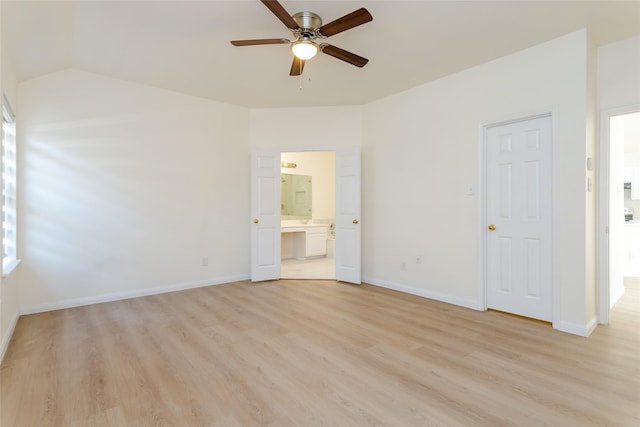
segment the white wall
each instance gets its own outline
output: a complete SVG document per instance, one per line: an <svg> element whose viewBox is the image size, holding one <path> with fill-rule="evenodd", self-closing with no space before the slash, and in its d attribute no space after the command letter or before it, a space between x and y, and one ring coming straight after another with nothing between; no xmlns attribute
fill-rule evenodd
<svg viewBox="0 0 640 427"><path fill-rule="evenodd" d="M19 193L22 259L20 302L26 312L170 289L236 280L247 277L249 256L248 242L249 189L248 110L74 70L67 70L21 83L19 89L21 189ZM202 267L202 257L208 257L208 267Z"/></svg>
<svg viewBox="0 0 640 427"><path fill-rule="evenodd" d="M560 299L554 326L583 334L593 321L586 306L586 197L585 180L587 93L587 46L586 31L580 31L370 104L364 107L363 182L363 275L366 281L407 289L421 294L472 307L482 307L482 294L479 287L478 198L479 130L482 124L549 110L554 112L557 196L556 203L558 252L553 260L557 268L556 284L560 291ZM469 185L477 191L473 196L465 195ZM423 258L421 265L414 262L416 254ZM404 260L407 264L406 272L401 268Z"/></svg>
<svg viewBox="0 0 640 427"><path fill-rule="evenodd" d="M585 216L585 227L584 231L585 241L585 311L585 316L589 323L590 331L597 325L597 299L596 276L596 214L597 208L595 195L596 191L597 179L594 166L590 170L586 169L584 179L587 189L584 208ZM596 132L597 110L596 100L597 84L597 50L591 39L587 33L587 55L586 70L587 76L586 89L586 110L585 115L586 129L586 153L582 160L590 159L595 165L596 157Z"/></svg>
<svg viewBox="0 0 640 427"><path fill-rule="evenodd" d="M633 105L640 104L640 35L600 47L597 53L598 57L597 74L597 94L599 111L615 108L619 108Z"/></svg>
<svg viewBox="0 0 640 427"><path fill-rule="evenodd" d="M301 151L301 149L311 149L325 147L358 146L362 145L362 107L358 106L341 107L283 108L263 109L255 109L250 111L250 132L251 148L270 149L281 149L285 151Z"/></svg>
<svg viewBox="0 0 640 427"><path fill-rule="evenodd" d="M0 278L0 359L1 361L18 318L19 306L18 292L19 272L19 266L10 273L3 272L3 277ZM11 61L7 54L6 50L2 48L2 39L0 35L0 99L3 93L7 98L14 112L17 108L17 84ZM0 228L0 235L3 235L3 230ZM2 188L2 182L0 177L0 188ZM0 6L0 15L2 9ZM15 120L19 120L18 116Z"/></svg>

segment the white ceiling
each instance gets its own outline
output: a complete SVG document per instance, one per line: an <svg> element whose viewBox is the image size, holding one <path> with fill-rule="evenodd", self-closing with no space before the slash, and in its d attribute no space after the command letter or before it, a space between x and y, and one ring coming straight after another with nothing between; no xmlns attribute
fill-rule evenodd
<svg viewBox="0 0 640 427"><path fill-rule="evenodd" d="M302 81L288 75L292 56L287 45L232 47L230 40L260 38L291 38L291 32L258 0L212 1L0 1L2 12L2 44L10 53L18 80L22 81L70 67L228 103L250 107L277 107L363 104L586 27L597 46L640 34L640 1L416 1L296 1L280 0L290 14L304 10L316 12L327 23L360 7L366 7L374 17L374 21L329 38L327 42L370 59L370 63L361 69L321 53L306 64Z"/></svg>

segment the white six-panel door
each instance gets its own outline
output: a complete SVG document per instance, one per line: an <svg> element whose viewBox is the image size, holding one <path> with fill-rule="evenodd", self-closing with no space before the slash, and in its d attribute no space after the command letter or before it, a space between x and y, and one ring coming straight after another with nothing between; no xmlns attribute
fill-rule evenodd
<svg viewBox="0 0 640 427"><path fill-rule="evenodd" d="M486 267L487 307L546 321L552 321L552 135L551 116L546 116L487 128L486 141L486 242L487 246Z"/></svg>
<svg viewBox="0 0 640 427"><path fill-rule="evenodd" d="M336 151L336 255L336 280L359 284L361 284L361 164L359 148L341 148Z"/></svg>
<svg viewBox="0 0 640 427"><path fill-rule="evenodd" d="M251 281L275 280L280 278L281 256L280 177L280 151L257 151L252 153L251 166Z"/></svg>

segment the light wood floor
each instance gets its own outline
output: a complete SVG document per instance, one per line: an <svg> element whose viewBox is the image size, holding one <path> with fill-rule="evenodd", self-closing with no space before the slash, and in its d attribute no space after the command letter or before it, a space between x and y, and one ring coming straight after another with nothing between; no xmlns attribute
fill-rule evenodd
<svg viewBox="0 0 640 427"><path fill-rule="evenodd" d="M612 326L599 328L587 339L555 331L549 325L496 312L478 312L366 285L356 286L329 281L288 281L253 284L242 282L21 317L1 369L1 427L78 426L354 426L373 425L404 426L588 426L593 425L640 426L640 288L634 284L612 313Z"/></svg>
<svg viewBox="0 0 640 427"><path fill-rule="evenodd" d="M281 278L288 279L335 279L335 258L331 257L319 257L304 260L290 259L285 259L281 260Z"/></svg>

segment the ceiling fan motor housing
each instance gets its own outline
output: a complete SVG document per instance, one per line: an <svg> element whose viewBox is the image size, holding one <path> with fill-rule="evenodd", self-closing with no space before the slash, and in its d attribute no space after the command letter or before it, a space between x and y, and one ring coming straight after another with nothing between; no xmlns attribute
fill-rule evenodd
<svg viewBox="0 0 640 427"><path fill-rule="evenodd" d="M299 26L303 33L308 30L314 31L322 26L322 20L320 16L312 12L303 11L295 14L292 17Z"/></svg>

